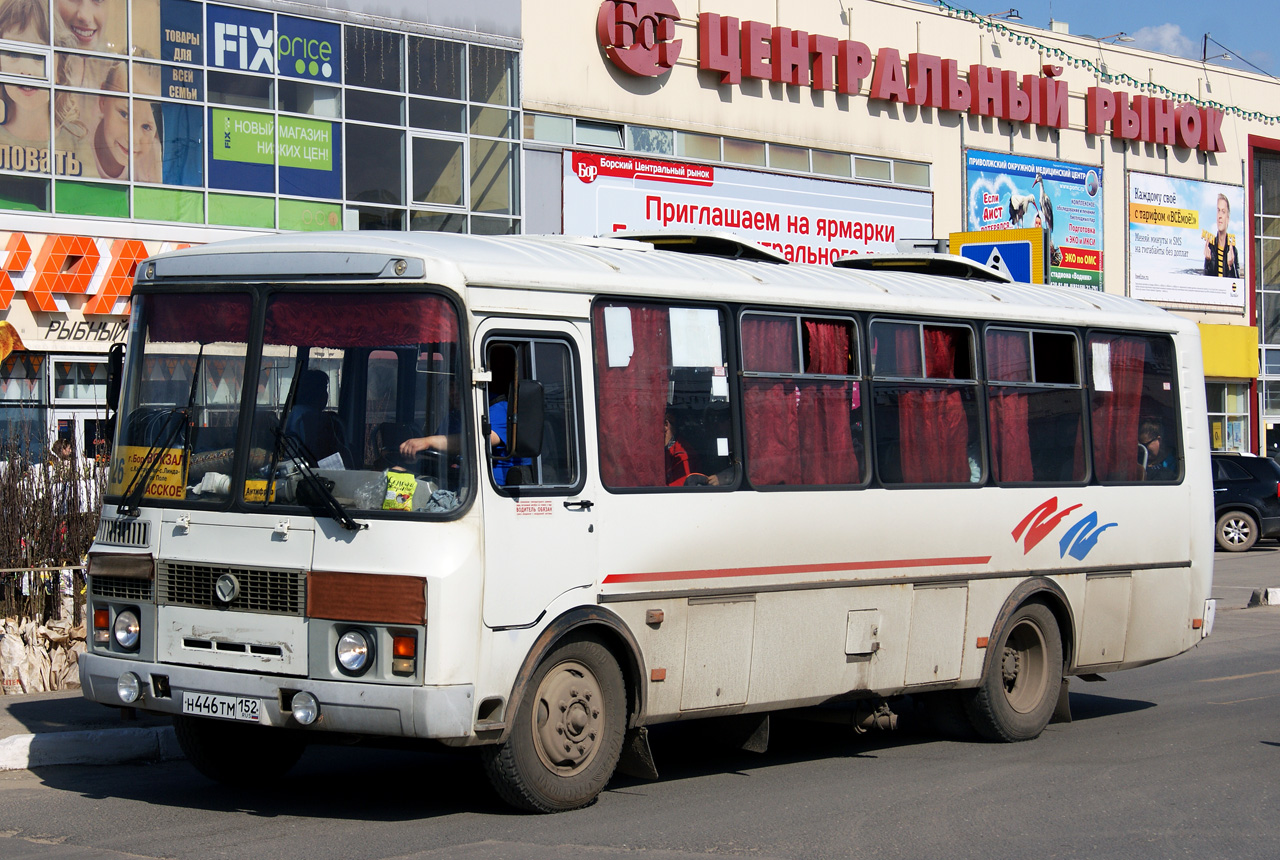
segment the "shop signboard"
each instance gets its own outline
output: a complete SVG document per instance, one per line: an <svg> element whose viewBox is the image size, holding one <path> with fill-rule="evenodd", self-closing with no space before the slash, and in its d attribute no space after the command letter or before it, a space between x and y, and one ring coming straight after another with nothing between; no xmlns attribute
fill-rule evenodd
<svg viewBox="0 0 1280 860"><path fill-rule="evenodd" d="M565 151L563 165L563 229L566 234L597 235L620 231L727 231L773 249L795 262L829 263L846 255L894 252L896 239L933 236L933 198L930 192L621 155Z"/></svg>
<svg viewBox="0 0 1280 860"><path fill-rule="evenodd" d="M1237 310L1245 308L1246 245L1244 229L1244 191L1243 187L1131 172L1128 176L1129 253L1129 295L1136 298L1170 304L1183 304Z"/></svg>
<svg viewBox="0 0 1280 860"><path fill-rule="evenodd" d="M275 73L275 41L272 15L266 12L208 4L206 8L207 24L206 54L208 66L229 71L243 71L270 74Z"/></svg>
<svg viewBox="0 0 1280 860"><path fill-rule="evenodd" d="M334 83L338 82L341 65L341 50L340 27L336 24L281 15L277 18L278 34L276 41L277 65L280 75L307 80Z"/></svg>
<svg viewBox="0 0 1280 860"><path fill-rule="evenodd" d="M1102 168L1007 154L968 150L966 160L967 202L967 227L972 231L1038 228L1044 232L1048 267L1046 283L1103 290Z"/></svg>

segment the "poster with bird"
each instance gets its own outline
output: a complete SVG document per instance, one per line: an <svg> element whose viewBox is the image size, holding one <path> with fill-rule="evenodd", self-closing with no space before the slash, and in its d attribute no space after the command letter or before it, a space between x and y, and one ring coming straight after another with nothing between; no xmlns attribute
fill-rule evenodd
<svg viewBox="0 0 1280 860"><path fill-rule="evenodd" d="M1102 168L1007 154L970 150L966 152L967 228L971 231L1037 228L1043 230L1048 266L1045 280L1049 283L1099 290L1103 288L1102 259Z"/></svg>

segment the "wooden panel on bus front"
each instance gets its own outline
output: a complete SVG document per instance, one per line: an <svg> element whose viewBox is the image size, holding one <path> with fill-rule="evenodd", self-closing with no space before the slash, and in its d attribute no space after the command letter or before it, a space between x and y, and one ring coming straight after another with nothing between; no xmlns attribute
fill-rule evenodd
<svg viewBox="0 0 1280 860"><path fill-rule="evenodd" d="M419 625L425 623L426 603L425 579L409 576L348 573L324 571L313 571L308 575L307 590L307 616L315 618L356 622Z"/></svg>

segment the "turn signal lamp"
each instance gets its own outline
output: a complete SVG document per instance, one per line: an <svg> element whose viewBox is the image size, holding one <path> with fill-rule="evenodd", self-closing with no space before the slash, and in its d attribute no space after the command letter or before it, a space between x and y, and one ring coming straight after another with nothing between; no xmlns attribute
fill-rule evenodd
<svg viewBox="0 0 1280 860"><path fill-rule="evenodd" d="M109 644L110 631L110 623L109 610L106 608L95 608L93 614L93 640L95 645L105 645Z"/></svg>
<svg viewBox="0 0 1280 860"><path fill-rule="evenodd" d="M394 675L413 675L416 668L416 635L393 634L393 664L392 669Z"/></svg>

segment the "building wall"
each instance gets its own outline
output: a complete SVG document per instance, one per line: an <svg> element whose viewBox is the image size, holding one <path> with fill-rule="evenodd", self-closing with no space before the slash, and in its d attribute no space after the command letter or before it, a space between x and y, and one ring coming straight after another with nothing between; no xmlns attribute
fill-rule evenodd
<svg viewBox="0 0 1280 860"><path fill-rule="evenodd" d="M1241 249L1248 245L1248 212L1254 201L1248 187L1249 135L1262 135L1274 120L1226 113L1221 121L1221 152L1122 138L1108 127L1094 134L1087 127L1089 89L1093 87L1210 107L1212 103L1263 114L1275 112L1280 88L1273 79L1066 33L954 14L942 6L897 0L738 2L675 0L679 59L656 77L631 74L612 61L596 30L601 4L595 0L568 0L554 17L525 6L524 97L527 130L536 128L542 114L633 126L651 126L685 132L764 141L876 158L901 159L929 164L933 237L967 230L966 151L975 150L1051 160L1101 169L1103 288L1110 293L1135 294L1130 221L1129 183L1144 173L1163 178L1157 185L1196 190L1187 180L1223 185L1238 200L1231 214ZM1059 65L1070 94L1065 129L873 97L874 75L862 81L855 95L817 89L805 69L801 85L744 77L740 83L722 83L722 72L700 67L700 23L703 12L866 44L878 67L892 62L885 49L897 51L903 76L909 79L908 56L917 53L955 61L963 80L973 64L1039 77L1045 65ZM1232 300L1156 301L1206 326L1250 326L1253 322L1254 282L1245 270ZM559 166L545 159L529 164L527 182L549 187L555 178L540 175ZM1204 188L1208 208L1200 214L1201 226L1212 231L1214 188ZM556 137L526 134L526 148L556 148ZM1206 338L1217 349L1241 349L1238 338ZM1229 377L1222 381L1256 389L1256 378ZM636 3L642 14L660 12L664 3ZM1239 355L1215 365L1248 366ZM566 196L565 223L575 222ZM1256 430L1251 428L1251 447L1257 447Z"/></svg>

